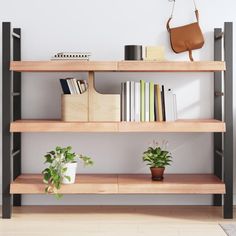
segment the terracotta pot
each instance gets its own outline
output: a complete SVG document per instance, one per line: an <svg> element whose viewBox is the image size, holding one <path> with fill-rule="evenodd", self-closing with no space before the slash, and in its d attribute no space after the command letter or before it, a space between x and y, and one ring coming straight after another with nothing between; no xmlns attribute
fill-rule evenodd
<svg viewBox="0 0 236 236"><path fill-rule="evenodd" d="M163 180L164 177L163 176L165 168L152 167L150 168L152 176L152 180L160 181Z"/></svg>

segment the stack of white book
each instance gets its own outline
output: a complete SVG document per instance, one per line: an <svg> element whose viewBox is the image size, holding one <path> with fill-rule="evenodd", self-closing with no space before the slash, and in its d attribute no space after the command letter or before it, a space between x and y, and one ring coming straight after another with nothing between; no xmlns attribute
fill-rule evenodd
<svg viewBox="0 0 236 236"><path fill-rule="evenodd" d="M175 121L177 118L177 109L176 96L171 89L165 89L165 86L152 83L154 82L146 82L142 79L140 82L128 81L121 84L121 120L124 121L146 122L163 121Z"/></svg>

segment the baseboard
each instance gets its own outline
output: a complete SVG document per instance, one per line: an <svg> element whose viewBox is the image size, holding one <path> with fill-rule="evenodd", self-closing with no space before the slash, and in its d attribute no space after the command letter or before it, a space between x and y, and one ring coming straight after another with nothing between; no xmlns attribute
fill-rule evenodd
<svg viewBox="0 0 236 236"><path fill-rule="evenodd" d="M29 196L27 197L26 198L24 204L27 205L36 204L34 203L38 201L38 199L37 198L40 196L36 196L36 200L37 199L36 201L34 201L34 197L30 196L32 197ZM236 208L236 194L234 194L234 205ZM2 196L0 193L0 207L2 204ZM194 203L190 201L191 202L189 202L185 205L194 205ZM200 204L206 205L201 202L197 202L199 203L195 205L202 205ZM179 205L181 204L182 206L181 202L178 202L177 200L176 204ZM49 201L48 204L52 204L53 203ZM43 205L44 204L40 202L39 205ZM137 202L134 203L137 205ZM63 202L64 204L67 202ZM54 200L52 199L51 199L52 201ZM166 205L166 202L165 203Z"/></svg>

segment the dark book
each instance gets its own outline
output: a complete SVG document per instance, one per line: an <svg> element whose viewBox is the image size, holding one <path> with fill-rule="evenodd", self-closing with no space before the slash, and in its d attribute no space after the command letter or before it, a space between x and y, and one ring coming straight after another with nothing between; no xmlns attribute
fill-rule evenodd
<svg viewBox="0 0 236 236"><path fill-rule="evenodd" d="M64 94L71 94L68 84L66 80L67 79L60 79L60 83Z"/></svg>
<svg viewBox="0 0 236 236"><path fill-rule="evenodd" d="M154 84L154 121L158 121L158 110L157 95L157 86L158 85Z"/></svg>
<svg viewBox="0 0 236 236"><path fill-rule="evenodd" d="M162 107L163 117L163 121L166 121L166 117L165 106L165 89L163 84L162 87L161 96L162 100L161 98L162 102Z"/></svg>

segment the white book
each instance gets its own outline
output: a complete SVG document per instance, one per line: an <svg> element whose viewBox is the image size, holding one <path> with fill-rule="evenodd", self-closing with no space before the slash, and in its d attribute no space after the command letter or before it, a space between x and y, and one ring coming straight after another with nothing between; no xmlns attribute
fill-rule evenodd
<svg viewBox="0 0 236 236"><path fill-rule="evenodd" d="M71 94L76 94L73 86L72 87L72 83L71 79L66 79L69 89Z"/></svg>
<svg viewBox="0 0 236 236"><path fill-rule="evenodd" d="M82 80L81 86L82 92L83 94L86 90L86 88L84 82Z"/></svg>
<svg viewBox="0 0 236 236"><path fill-rule="evenodd" d="M130 83L130 121L135 121L135 100L134 102L135 98L135 83L136 82L132 81Z"/></svg>
<svg viewBox="0 0 236 236"><path fill-rule="evenodd" d="M165 107L166 117L166 121L174 121L174 103L173 105L174 101L173 94L171 89L167 89L169 90L165 91Z"/></svg>
<svg viewBox="0 0 236 236"><path fill-rule="evenodd" d="M177 105L176 94L173 94L173 108L174 116L174 120L177 120Z"/></svg>
<svg viewBox="0 0 236 236"><path fill-rule="evenodd" d="M141 104L140 95L140 82L135 82L135 97L134 101L135 105L134 104L135 108L134 111L135 115L135 119L133 119L137 122L140 122L140 115L141 117L140 110L140 102Z"/></svg>
<svg viewBox="0 0 236 236"><path fill-rule="evenodd" d="M77 80L77 84L80 92L81 95L82 93L81 83L80 80Z"/></svg>
<svg viewBox="0 0 236 236"><path fill-rule="evenodd" d="M84 80L85 85L85 89L88 90L88 84L86 80Z"/></svg>
<svg viewBox="0 0 236 236"><path fill-rule="evenodd" d="M125 105L126 109L125 114L126 112L126 121L130 121L130 81L127 81L126 84L126 89L125 93L126 91L125 97L126 95L126 100Z"/></svg>
<svg viewBox="0 0 236 236"><path fill-rule="evenodd" d="M148 122L150 121L149 112L149 82L146 82L145 85L145 121Z"/></svg>
<svg viewBox="0 0 236 236"><path fill-rule="evenodd" d="M121 85L121 121L125 121L125 83L122 82Z"/></svg>
<svg viewBox="0 0 236 236"><path fill-rule="evenodd" d="M74 88L76 92L76 94L80 94L80 91L77 83L77 79L75 78L73 78L72 81Z"/></svg>

